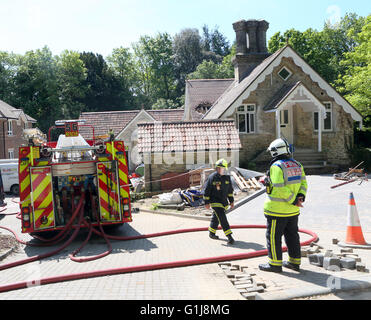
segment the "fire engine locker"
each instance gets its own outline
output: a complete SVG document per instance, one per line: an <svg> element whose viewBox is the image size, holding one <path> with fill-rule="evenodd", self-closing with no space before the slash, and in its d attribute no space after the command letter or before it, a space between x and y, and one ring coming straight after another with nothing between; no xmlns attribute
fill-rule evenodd
<svg viewBox="0 0 371 320"><path fill-rule="evenodd" d="M31 185L31 202L32 206L33 216L34 229L37 230L54 227L55 226L54 205L53 195L52 180L51 167L30 167Z"/></svg>
<svg viewBox="0 0 371 320"><path fill-rule="evenodd" d="M100 217L102 221L119 221L122 219L120 207L120 200L118 178L118 170L116 161L109 161L105 162L101 162L97 163L98 190L99 197Z"/></svg>

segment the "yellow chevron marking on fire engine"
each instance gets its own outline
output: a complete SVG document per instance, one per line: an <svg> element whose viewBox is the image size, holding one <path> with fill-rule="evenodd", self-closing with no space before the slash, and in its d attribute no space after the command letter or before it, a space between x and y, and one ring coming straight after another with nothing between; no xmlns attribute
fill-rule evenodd
<svg viewBox="0 0 371 320"><path fill-rule="evenodd" d="M109 198L109 197L106 191L99 185L99 194L100 198L108 204L109 204L114 208L118 211L118 205L114 198ZM101 205L100 206L103 218L104 217L105 220L110 220L109 213L109 211ZM100 175L99 179L102 183L107 185L107 179L105 175L101 176ZM116 190L116 185L114 182L112 186L113 188L112 192ZM112 216L111 220L115 220L114 216L113 218ZM108 181L108 185L110 182L111 181Z"/></svg>

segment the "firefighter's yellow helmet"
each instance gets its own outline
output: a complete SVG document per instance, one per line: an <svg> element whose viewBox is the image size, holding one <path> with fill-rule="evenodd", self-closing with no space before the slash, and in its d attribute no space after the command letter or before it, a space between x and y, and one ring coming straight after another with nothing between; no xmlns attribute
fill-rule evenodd
<svg viewBox="0 0 371 320"><path fill-rule="evenodd" d="M224 159L220 159L216 162L215 166L216 164L216 167L221 167L227 169L228 169L228 162Z"/></svg>

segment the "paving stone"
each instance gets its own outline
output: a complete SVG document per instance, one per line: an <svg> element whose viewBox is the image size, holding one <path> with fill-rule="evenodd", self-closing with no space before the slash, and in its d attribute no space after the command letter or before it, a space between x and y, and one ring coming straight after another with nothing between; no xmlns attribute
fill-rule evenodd
<svg viewBox="0 0 371 320"><path fill-rule="evenodd" d="M332 250L326 250L325 255L324 253L324 257L332 257L334 254Z"/></svg>
<svg viewBox="0 0 371 320"><path fill-rule="evenodd" d="M230 267L232 264L229 262L221 262L217 264L220 266L226 266Z"/></svg>
<svg viewBox="0 0 371 320"><path fill-rule="evenodd" d="M340 241L336 238L333 238L332 240L332 244L338 244L339 242Z"/></svg>
<svg viewBox="0 0 371 320"><path fill-rule="evenodd" d="M252 292L249 293L249 292L245 293L241 293L242 296L248 300L255 300L256 298L256 294Z"/></svg>
<svg viewBox="0 0 371 320"><path fill-rule="evenodd" d="M235 276L236 279L241 280L250 280L252 279L251 276L244 274L239 274Z"/></svg>
<svg viewBox="0 0 371 320"><path fill-rule="evenodd" d="M264 287L260 286L253 286L255 287L247 288L246 287L247 292L257 292L261 293L264 292Z"/></svg>
<svg viewBox="0 0 371 320"><path fill-rule="evenodd" d="M308 250L302 249L301 250L301 257L307 257L308 255Z"/></svg>
<svg viewBox="0 0 371 320"><path fill-rule="evenodd" d="M361 262L361 259L358 255L354 254L345 253L344 256L344 257L349 258L355 259L356 262Z"/></svg>
<svg viewBox="0 0 371 320"><path fill-rule="evenodd" d="M342 258L341 257L340 262L342 268L351 269L355 269L356 267L356 260L352 258Z"/></svg>
<svg viewBox="0 0 371 320"><path fill-rule="evenodd" d="M351 248L344 248L343 250L342 248L340 252L343 253L353 253L353 249Z"/></svg>
<svg viewBox="0 0 371 320"><path fill-rule="evenodd" d="M235 285L236 289L245 289L247 290L254 287L254 285L252 284L242 284L238 285Z"/></svg>
<svg viewBox="0 0 371 320"><path fill-rule="evenodd" d="M324 256L323 254L318 253L316 254L312 254L308 255L309 262L310 264L322 267L323 266Z"/></svg>
<svg viewBox="0 0 371 320"><path fill-rule="evenodd" d="M254 283L252 281L248 281L248 280L243 281L237 280L238 281L234 281L234 285L239 285L250 284Z"/></svg>
<svg viewBox="0 0 371 320"><path fill-rule="evenodd" d="M261 280L257 280L259 281L255 281L254 284L257 286L263 286L261 287L266 288L267 287L265 282Z"/></svg>
<svg viewBox="0 0 371 320"><path fill-rule="evenodd" d="M340 263L340 259L335 257L324 257L323 264L324 269L334 271L340 271L341 266Z"/></svg>
<svg viewBox="0 0 371 320"><path fill-rule="evenodd" d="M356 270L360 272L366 272L366 267L364 263L359 263L358 261L356 264Z"/></svg>

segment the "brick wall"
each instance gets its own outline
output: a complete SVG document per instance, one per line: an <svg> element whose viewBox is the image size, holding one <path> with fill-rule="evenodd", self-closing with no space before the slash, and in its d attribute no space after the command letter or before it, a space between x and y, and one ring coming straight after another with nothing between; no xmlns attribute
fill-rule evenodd
<svg viewBox="0 0 371 320"><path fill-rule="evenodd" d="M23 122L21 120L17 121L18 120L12 120L13 131L13 135L8 135L7 120L2 120L1 118L0 123L0 159L8 159L9 157L8 153L10 148L14 150L14 158L18 158L18 153L19 147L23 144L27 144L27 141L24 139L22 137L24 126ZM32 124L27 122L27 128L32 128Z"/></svg>

